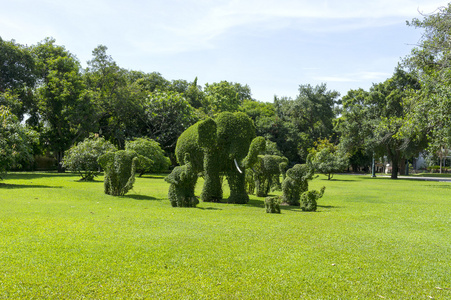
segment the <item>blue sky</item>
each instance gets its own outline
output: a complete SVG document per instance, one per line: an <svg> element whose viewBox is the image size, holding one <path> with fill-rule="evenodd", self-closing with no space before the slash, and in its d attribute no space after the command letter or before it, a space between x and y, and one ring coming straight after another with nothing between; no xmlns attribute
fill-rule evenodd
<svg viewBox="0 0 451 300"><path fill-rule="evenodd" d="M99 44L106 45L111 56L123 68L148 72L159 72L167 79L185 79L191 82L197 75L200 85L225 80L250 85L254 99L272 102L274 95L296 97L299 85L326 83L328 87L345 95L348 90L359 88L369 89L373 83L381 82L390 77L399 61L408 54L423 32L406 25L406 21L421 16L419 12L431 13L441 6L447 5L447 1L429 0L218 0L155 0L151 1L135 0L122 1L114 0L0 0L0 36L5 40L13 39L22 44L35 44L47 37L52 37L61 45L77 56L84 67L91 58L92 50Z"/></svg>

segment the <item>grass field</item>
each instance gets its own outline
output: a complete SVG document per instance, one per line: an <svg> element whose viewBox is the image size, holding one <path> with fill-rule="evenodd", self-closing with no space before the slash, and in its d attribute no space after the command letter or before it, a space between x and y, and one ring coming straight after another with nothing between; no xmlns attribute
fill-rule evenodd
<svg viewBox="0 0 451 300"><path fill-rule="evenodd" d="M266 214L262 198L251 196L250 204L200 203L198 208L172 208L166 196L168 185L161 176L138 177L133 191L123 197L104 196L102 177L91 183L78 182L78 177L70 174L38 173L8 174L0 184L0 299L311 299L451 299L451 183L409 180L394 180L365 176L337 175L329 182L321 176L310 183L312 190L327 186L317 212L307 213L296 207L282 207L282 214Z"/></svg>

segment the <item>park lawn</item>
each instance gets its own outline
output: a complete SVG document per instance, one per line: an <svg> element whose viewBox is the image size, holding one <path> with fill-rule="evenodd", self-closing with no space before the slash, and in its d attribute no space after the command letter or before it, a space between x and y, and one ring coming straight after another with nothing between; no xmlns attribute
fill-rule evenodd
<svg viewBox="0 0 451 300"><path fill-rule="evenodd" d="M266 214L262 198L251 196L250 204L200 203L197 208L172 208L167 198L168 184L163 180L164 176L146 176L137 179L133 190L123 197L114 197L103 194L103 182L101 176L94 182L78 182L78 177L71 174L41 173L15 173L7 176L0 184L0 299L153 299L436 299L451 299L451 183L410 180L395 180L365 176L337 175L330 182L322 175L310 183L311 190L326 185L326 191L316 212L306 213L295 207L282 207L282 214ZM198 184L197 195L202 187Z"/></svg>

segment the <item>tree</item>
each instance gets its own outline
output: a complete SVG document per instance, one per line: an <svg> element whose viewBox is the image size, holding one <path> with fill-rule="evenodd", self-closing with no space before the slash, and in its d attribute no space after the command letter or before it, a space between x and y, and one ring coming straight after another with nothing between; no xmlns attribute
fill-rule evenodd
<svg viewBox="0 0 451 300"><path fill-rule="evenodd" d="M411 95L422 87L413 74L407 72L399 67L397 67L393 76L382 83L374 84L368 93L362 90L351 91L342 100L343 108L339 128L341 135L342 146L352 155L361 152L365 155L374 154L378 157L387 156L392 164L392 170L391 179L397 179L399 167L404 163L405 159L418 154L424 147L425 139L423 134L410 132L402 129L409 117L412 107Z"/></svg>
<svg viewBox="0 0 451 300"><path fill-rule="evenodd" d="M375 153L379 153L379 157L383 154L387 155L392 164L392 170L391 179L397 179L400 164L403 164L409 156L417 155L420 151L424 149L423 145L425 139L419 135L414 137L408 132L401 130L411 109L410 95L416 90L421 88L420 84L414 76L398 67L393 76L382 83L373 86L370 90L369 96L367 99L369 124L373 134L371 142Z"/></svg>
<svg viewBox="0 0 451 300"><path fill-rule="evenodd" d="M368 108L365 102L369 95L370 94L362 89L357 90L351 90L339 101L342 106L340 118L337 119L334 130L340 135L340 147L348 153L350 162L349 162L352 167L353 171L358 171L360 167L366 168L371 164L372 154L373 156L371 144L372 129L370 125L370 120L366 113Z"/></svg>
<svg viewBox="0 0 451 300"><path fill-rule="evenodd" d="M118 147L123 149L126 139L142 135L142 130L144 126L141 121L143 119L144 111L141 103L145 98L147 94L144 86L138 83L147 75L140 72L128 71L123 69L118 66L111 56L107 54L107 46L100 45L92 51L93 57L89 62L85 74L86 85L92 95L98 115L96 119L101 134L107 139L118 145Z"/></svg>
<svg viewBox="0 0 451 300"><path fill-rule="evenodd" d="M29 161L33 160L31 143L37 138L36 132L30 130L20 123L17 117L10 112L5 106L0 106L0 175L4 173L13 167L17 167L21 161Z"/></svg>
<svg viewBox="0 0 451 300"><path fill-rule="evenodd" d="M234 83L226 81L222 81L218 83L209 84L207 83L204 90L209 103L211 106L211 111L213 114L222 112L226 111L233 112L238 111L239 107L245 99L251 99L251 91L248 85L243 86L238 83Z"/></svg>
<svg viewBox="0 0 451 300"><path fill-rule="evenodd" d="M41 126L43 143L49 146L50 150L54 151L56 157L58 161L58 171L62 173L63 169L61 163L65 151L78 140L86 136L95 127L97 119L95 116L96 112L92 104L90 94L86 92L84 82L80 70L80 65L76 58L71 54L62 46L57 46L54 39L47 39L31 49L36 58L40 78L42 78L42 82L37 90L38 104L38 110L41 117Z"/></svg>
<svg viewBox="0 0 451 300"><path fill-rule="evenodd" d="M308 153L308 149L312 147L314 142L319 138L323 138L329 136L333 133L333 121L335 118L335 107L339 93L335 91L328 91L325 83L314 87L310 85L299 85L299 94L294 101L293 99L284 97L281 98L275 97L274 102L277 117L264 121L269 122L270 130L282 131L283 140L278 141L273 138L264 136L277 143L279 148L286 157L292 162L301 162L305 161ZM273 136L280 136L278 133Z"/></svg>
<svg viewBox="0 0 451 300"><path fill-rule="evenodd" d="M126 142L125 149L128 150L135 151L139 155L143 156L149 159L146 163L141 164L137 171L140 177L145 173L158 173L167 170L170 164L170 161L168 157L166 157L164 152L161 148L158 142L147 138L138 138L134 140Z"/></svg>
<svg viewBox="0 0 451 300"><path fill-rule="evenodd" d="M33 98L32 89L36 82L36 66L34 58L30 52L29 48L16 43L14 40L9 41L5 41L0 38L0 104L9 106L12 112L22 121L25 113L33 113ZM15 101L11 102L4 100L9 97L14 97Z"/></svg>
<svg viewBox="0 0 451 300"><path fill-rule="evenodd" d="M416 91L416 93L411 95L412 109L402 129L403 134L409 134L417 137L418 141L423 135L427 136L429 144L428 150L433 153L442 153L444 149L451 149L451 47L449 43L449 39L451 19L451 2L447 6L439 7L433 14L427 15L422 15L423 19L415 18L408 25L425 30L419 42L417 47L413 48L410 56L405 59L405 64L413 70L421 84L421 90Z"/></svg>
<svg viewBox="0 0 451 300"><path fill-rule="evenodd" d="M117 151L117 148L112 144L101 137L96 136L92 136L73 146L67 151L62 164L67 169L80 175L82 181L91 181L99 174L100 166L98 162L98 158L105 153Z"/></svg>
<svg viewBox="0 0 451 300"><path fill-rule="evenodd" d="M170 154L173 164L175 164L175 157L173 156L178 138L185 130L199 120L194 109L181 94L169 91L167 92L156 91L156 92L149 94L143 105L145 115L143 121L145 125L146 135L160 144L165 151Z"/></svg>
<svg viewBox="0 0 451 300"><path fill-rule="evenodd" d="M328 180L332 179L334 174L340 172L344 170L348 167L349 161L347 154L340 150L338 146L332 144L328 138L320 139L314 143L314 148L309 149L309 154L307 159L311 165L312 165L316 172L322 173L328 177Z"/></svg>

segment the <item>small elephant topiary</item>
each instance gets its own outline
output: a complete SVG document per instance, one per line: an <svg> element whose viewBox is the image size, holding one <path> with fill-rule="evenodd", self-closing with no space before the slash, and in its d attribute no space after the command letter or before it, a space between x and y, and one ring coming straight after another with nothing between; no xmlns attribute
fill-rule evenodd
<svg viewBox="0 0 451 300"><path fill-rule="evenodd" d="M280 213L280 201L279 197L266 197L265 200L265 204L266 212L269 213Z"/></svg>
<svg viewBox="0 0 451 300"><path fill-rule="evenodd" d="M303 211L316 211L317 209L317 200L323 196L325 190L325 186L323 186L320 190L319 192L315 190L303 192L300 198L300 206Z"/></svg>
<svg viewBox="0 0 451 300"><path fill-rule="evenodd" d="M247 169L246 172L251 171L253 176L254 184L256 191L256 195L259 197L265 197L269 195L270 190L280 190L281 186L279 178L283 171L284 165L288 164L288 159L282 156L274 155L259 155L257 161L252 169ZM250 178L246 179L250 181Z"/></svg>
<svg viewBox="0 0 451 300"><path fill-rule="evenodd" d="M190 157L188 153L186 153L184 159L186 165L175 167L171 173L164 179L171 184L168 193L168 197L173 207L195 207L199 203L198 199L194 196L194 189L197 179L197 173L193 171L192 165L190 161Z"/></svg>
<svg viewBox="0 0 451 300"><path fill-rule="evenodd" d="M104 181L104 193L114 196L123 196L132 188L135 180L135 174L137 165L139 162L138 154L134 151L119 150L115 152L108 152L98 158L98 162L105 172Z"/></svg>
<svg viewBox="0 0 451 300"><path fill-rule="evenodd" d="M295 206L300 206L300 194L304 192L308 191L308 180L311 180L313 178L314 172L312 168L305 164L297 164L286 172L286 176L282 184L282 189L283 193L282 198L282 202Z"/></svg>

